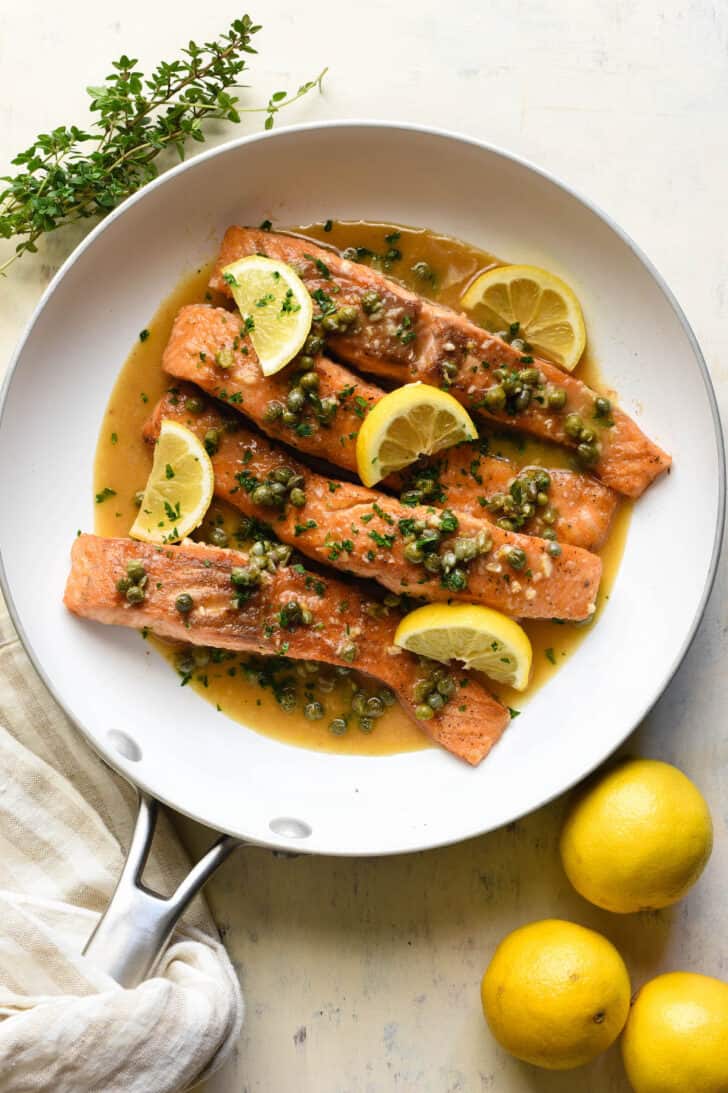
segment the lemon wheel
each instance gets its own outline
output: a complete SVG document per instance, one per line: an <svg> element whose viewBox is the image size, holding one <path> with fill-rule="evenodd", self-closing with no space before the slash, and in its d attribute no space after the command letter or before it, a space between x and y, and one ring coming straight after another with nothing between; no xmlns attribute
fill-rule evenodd
<svg viewBox="0 0 728 1093"><path fill-rule="evenodd" d="M214 473L210 457L196 435L184 426L173 420L166 419L162 423L151 472L147 481L139 513L130 531L131 537L145 542L161 544L177 542L187 536L202 522L212 500L214 489Z"/></svg>

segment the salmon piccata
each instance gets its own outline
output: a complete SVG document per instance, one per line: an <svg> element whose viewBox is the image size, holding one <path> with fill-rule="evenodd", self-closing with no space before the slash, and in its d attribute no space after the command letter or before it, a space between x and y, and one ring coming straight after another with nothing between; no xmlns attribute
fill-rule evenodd
<svg viewBox="0 0 728 1093"><path fill-rule="evenodd" d="M201 305L187 305L178 312L162 359L165 371L176 378L191 381L254 421L269 436L350 472L356 473L356 438L364 416L386 392L343 367L320 356L315 361L316 391L288 425L281 416L294 381L290 368L272 377L262 377L255 352L239 317L225 309ZM520 470L514 463L482 453L479 441L458 446L428 465L436 470L439 487L429 499L433 505L446 504L477 517L497 520L501 512L491 513L487 504L495 494L509 491ZM554 529L560 542L596 550L605 539L617 503L616 493L588 476L565 470L551 470L548 493L549 511L555 515ZM521 529L526 534L542 534L548 526L538 513L526 519ZM403 493L408 475L384 484ZM428 468L424 476L436 473ZM276 417L269 412L273 403Z"/></svg>
<svg viewBox="0 0 728 1093"><path fill-rule="evenodd" d="M638 498L656 477L669 468L671 460L622 410L611 406L580 380L543 360L535 360L475 324L465 315L421 297L374 270L295 236L240 227L228 228L210 285L229 296L231 291L221 275L222 267L242 257L258 253L289 263L301 277L323 316L344 306L356 308L356 321L328 334L327 343L333 353L367 373L385 376L400 383L418 380L449 389L466 407L502 424L575 449L586 466L607 485L629 497Z"/></svg>
<svg viewBox="0 0 728 1093"><path fill-rule="evenodd" d="M583 620L593 614L601 575L601 559L581 549L507 531L467 513L421 505L410 507L379 491L320 475L265 439L242 426L236 417L231 421L213 403L194 403L196 412L190 412L187 392L171 392L161 400L147 429L147 437L155 440L164 417L181 421L202 439L214 430L213 461L216 494L250 516L269 523L280 540L295 547L319 563L375 580L392 592L441 602L458 601L482 603L517 617Z"/></svg>
<svg viewBox="0 0 728 1093"><path fill-rule="evenodd" d="M255 584L243 583L243 575L252 573L248 554L192 543L162 548L125 539L109 539L83 534L73 543L64 603L75 615L102 623L149 630L162 638L223 649L317 661L362 670L392 688L405 710L432 739L473 766L481 761L501 736L509 721L509 712L475 678L455 669L451 673L458 688L454 696L427 721L416 720L414 686L430 671L427 665L392 644L398 616L339 579L309 573L298 564L261 571ZM140 602L130 603L116 582L126 580L129 562L136 563ZM188 597L184 614L177 605L180 597Z"/></svg>

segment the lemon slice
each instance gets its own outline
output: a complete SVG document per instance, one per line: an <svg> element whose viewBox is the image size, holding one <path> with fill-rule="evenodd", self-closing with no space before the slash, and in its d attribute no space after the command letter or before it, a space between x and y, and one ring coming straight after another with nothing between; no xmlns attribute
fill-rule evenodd
<svg viewBox="0 0 728 1093"><path fill-rule="evenodd" d="M187 428L173 420L164 419L154 454L153 466L147 481L139 513L130 531L130 537L147 542L163 544L176 542L184 538L200 525L212 501L214 486L214 472L210 458L200 440Z"/></svg>
<svg viewBox="0 0 728 1093"><path fill-rule="evenodd" d="M223 268L222 276L229 286L236 303L243 317L264 375L269 376L281 370L300 352L310 331L313 314L313 305L305 285L289 265L263 256L253 255L238 260Z"/></svg>
<svg viewBox="0 0 728 1093"><path fill-rule="evenodd" d="M419 455L431 454L467 439L476 439L477 431L470 416L456 399L440 389L419 382L415 382L396 389L382 398L367 415L358 433L356 452L358 473L363 483L370 487L390 473L401 469L415 461Z"/></svg>
<svg viewBox="0 0 728 1093"><path fill-rule="evenodd" d="M572 289L560 278L541 268L525 265L510 265L495 268L480 275L468 288L461 299L461 305L490 327L497 330L518 324L518 334L529 343L536 355L552 361L566 371L572 371L576 366L585 348L586 334L581 306Z"/></svg>
<svg viewBox="0 0 728 1093"><path fill-rule="evenodd" d="M480 605L459 605L431 604L417 609L405 616L397 628L394 639L395 644L414 653L444 663L454 660L462 662L466 668L482 671L492 679L522 692L527 687L532 663L532 648L526 633L516 622L497 611Z"/></svg>

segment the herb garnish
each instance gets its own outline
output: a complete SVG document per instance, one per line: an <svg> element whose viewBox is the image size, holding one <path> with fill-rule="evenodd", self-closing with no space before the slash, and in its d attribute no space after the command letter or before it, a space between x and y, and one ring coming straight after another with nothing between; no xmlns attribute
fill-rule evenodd
<svg viewBox="0 0 728 1093"><path fill-rule="evenodd" d="M102 84L88 88L91 99L90 110L95 116L88 130L73 126L60 126L38 136L34 142L11 161L19 170L0 193L0 238L17 239L15 252L0 268L2 273L21 255L36 251L40 236L85 218L105 216L122 201L157 176L156 157L169 148L182 158L188 141L205 142L204 122L214 120L240 121L241 113L265 113L265 130L272 129L276 113L323 83L326 68L315 79L302 84L294 95L280 90L271 95L265 108L240 108L238 96L230 93L240 82L239 76L246 68L246 54L256 53L250 40L261 28L246 15L234 21L219 39L199 45L190 41L179 59L160 63L147 78L137 67L137 60L122 54Z"/></svg>

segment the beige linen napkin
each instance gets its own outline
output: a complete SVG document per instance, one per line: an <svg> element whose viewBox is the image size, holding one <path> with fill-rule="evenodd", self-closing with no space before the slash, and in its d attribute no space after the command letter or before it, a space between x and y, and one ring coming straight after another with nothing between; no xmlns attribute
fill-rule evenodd
<svg viewBox="0 0 728 1093"><path fill-rule="evenodd" d="M134 791L99 760L50 697L22 649L0 597L0 1091L10 1093L44 1090L60 1093L171 1093L188 1088L221 1064L237 1040L244 1008L235 974L202 899L195 900L152 979L133 990L124 990L82 956L80 951L114 890L136 815ZM188 869L188 862L166 818L162 816L144 878L151 887L170 893Z"/></svg>

